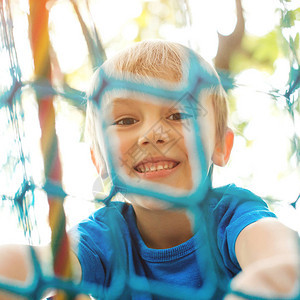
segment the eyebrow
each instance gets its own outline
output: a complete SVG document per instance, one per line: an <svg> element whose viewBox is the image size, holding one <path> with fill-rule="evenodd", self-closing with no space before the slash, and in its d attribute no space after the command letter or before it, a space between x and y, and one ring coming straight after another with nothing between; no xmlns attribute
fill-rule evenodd
<svg viewBox="0 0 300 300"><path fill-rule="evenodd" d="M135 102L139 100L135 100L128 98L114 98L111 102L112 105L116 104L120 104L127 105L127 106L131 104L130 102Z"/></svg>
<svg viewBox="0 0 300 300"><path fill-rule="evenodd" d="M112 109L114 106L116 107L120 106L119 105L128 107L131 109L135 109L133 108L137 106L132 107L133 103L135 104L142 103L147 103L148 101L141 100L124 97L125 98L119 97L117 97L110 101L109 105ZM163 106L166 111L177 111L181 109L183 109L182 108L181 104L176 103L171 106L172 105L167 105L163 103L159 104L156 105L160 106Z"/></svg>
<svg viewBox="0 0 300 300"><path fill-rule="evenodd" d="M117 97L119 98L114 98L106 103L103 108L103 109L107 109L110 110L114 108L115 107L124 106L128 107L132 106L132 100L128 98L123 98Z"/></svg>

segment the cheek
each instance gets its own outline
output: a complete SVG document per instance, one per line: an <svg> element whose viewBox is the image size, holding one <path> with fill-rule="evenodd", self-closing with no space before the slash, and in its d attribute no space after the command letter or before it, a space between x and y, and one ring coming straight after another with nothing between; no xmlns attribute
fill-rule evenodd
<svg viewBox="0 0 300 300"><path fill-rule="evenodd" d="M119 134L118 136L119 152L121 156L125 156L128 155L131 149L134 144L134 141L130 135L126 134Z"/></svg>
<svg viewBox="0 0 300 300"><path fill-rule="evenodd" d="M114 128L110 128L107 130L107 134L112 141L112 147L114 147L113 152L115 156L115 159L122 164L122 160L123 161L129 158L125 156L129 156L131 150L133 145L135 143L133 134L129 134L125 132L119 131Z"/></svg>
<svg viewBox="0 0 300 300"><path fill-rule="evenodd" d="M200 122L203 124L200 124L200 137L202 145L204 149L205 155L208 156L211 149L210 140L211 139L210 134L210 130L208 128L206 123L204 122Z"/></svg>
<svg viewBox="0 0 300 300"><path fill-rule="evenodd" d="M180 151L182 153L188 158L189 156L189 146L187 145L186 138L184 137L178 142L177 147Z"/></svg>
<svg viewBox="0 0 300 300"><path fill-rule="evenodd" d="M112 129L108 131L108 136L116 142L113 143L117 149L114 149L116 154L123 155L129 151L130 147L134 144L133 138L133 134L130 134L126 132L124 132L120 130L119 131L116 129Z"/></svg>
<svg viewBox="0 0 300 300"><path fill-rule="evenodd" d="M210 104L208 108L208 112L205 116L201 118L199 123L201 134L201 140L207 160L209 162L213 154L215 146L215 121L213 109Z"/></svg>
<svg viewBox="0 0 300 300"><path fill-rule="evenodd" d="M117 132L116 131L116 135L115 135L118 140L118 149L115 149L118 157L117 158L119 162L121 167L125 167L127 170L127 174L129 169L129 172L131 172L131 168L134 163L135 163L138 152L137 141L134 134L133 133Z"/></svg>

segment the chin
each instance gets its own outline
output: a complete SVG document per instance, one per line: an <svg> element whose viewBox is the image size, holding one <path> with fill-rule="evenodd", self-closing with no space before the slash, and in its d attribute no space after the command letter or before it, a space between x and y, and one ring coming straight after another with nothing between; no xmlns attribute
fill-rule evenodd
<svg viewBox="0 0 300 300"><path fill-rule="evenodd" d="M135 195L131 195L127 197L129 201L133 204L137 205L140 207L150 210L157 210L161 211L170 209L172 208L172 204L155 198L145 196Z"/></svg>

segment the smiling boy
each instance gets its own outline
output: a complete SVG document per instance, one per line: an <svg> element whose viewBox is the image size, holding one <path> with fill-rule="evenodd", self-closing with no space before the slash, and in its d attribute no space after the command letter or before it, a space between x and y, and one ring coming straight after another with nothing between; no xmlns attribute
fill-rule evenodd
<svg viewBox="0 0 300 300"><path fill-rule="evenodd" d="M229 159L234 139L233 132L227 125L228 113L226 95L213 68L190 49L175 43L160 41L144 41L124 50L104 63L95 74L87 108L87 131L90 138L92 158L99 174L103 177L110 176L114 183L120 178L121 185L118 191L124 193L126 202L113 201L73 228L69 234L73 243L75 275L83 282L95 285L101 299L221 299L226 293L229 281L233 278L233 287L254 295L281 297L298 294L299 262L297 243L297 235L278 221L262 199L248 191L232 185L213 189L210 183L213 165L225 166ZM30 270L23 247L0 247L0 274L23 281L28 277ZM188 97L187 102L181 98L185 86L190 87L184 95ZM204 85L206 76L212 79L213 84ZM190 53L197 61L188 60ZM112 78L119 84L114 88ZM192 103L192 111L185 107ZM143 86L139 91L135 86Z"/></svg>
<svg viewBox="0 0 300 300"><path fill-rule="evenodd" d="M166 189L175 195L186 195L186 203L179 208L174 206L167 201L141 194L129 193L125 195L129 203L116 203L111 206L99 210L86 222L80 224L74 231L78 237L78 247L76 253L80 263L83 281L99 284L109 289L113 285L114 271L111 261L118 255L122 255L126 262L126 276L133 279L136 275L152 280L194 289L199 292L211 276L205 272L206 264L196 259L201 255L200 239L204 243L209 243L201 233L194 228L196 214L191 217L192 206L188 203L190 194L196 189L195 168L201 168L202 182L210 177L213 165L225 166L229 159L233 143L233 132L227 125L228 113L226 96L221 84L208 86L196 94L196 100L205 113L196 117L201 131L200 139L204 150L205 163L199 166L193 157L193 153L189 149L192 130L188 130L191 117L176 100L165 102L152 94L151 87L159 86L170 90L170 98L175 89L189 83L194 65L186 59L192 51L178 44L160 41L144 41L125 50L106 62L96 74L91 95L92 101L88 103L87 114L87 127L91 140L93 160L100 174L112 171L107 163L110 152L114 158L114 170L119 177L123 173L124 182L129 184L136 183L145 187L150 192L157 189ZM281 256L293 257L295 264L289 265L290 277L283 285L287 284L289 292L296 280L297 250L294 234L277 221L262 200L248 191L231 185L215 189L209 188L201 204L207 224L201 226L209 226L213 242L217 248L221 278L227 282L242 270L246 273L248 267L260 261ZM148 93L129 91L130 87L122 85L116 93L108 94L100 108L100 118L106 119L105 136L115 141L108 146L103 141L103 132L97 135L101 126L98 113L99 93L110 85L109 80L110 76L119 80L139 82L150 89ZM108 215L112 214L126 253L119 253L113 246ZM127 289L125 283L119 294L120 298L149 299L154 296L150 293ZM196 55L199 64L206 73L218 80L217 74L202 58ZM224 285L216 288L207 298L220 299L225 292ZM277 294L275 283L270 289L271 295ZM195 90L202 84L202 79L196 81ZM108 82L103 79L102 75L108 77ZM173 299L176 294L169 294ZM282 271L287 272L283 266Z"/></svg>

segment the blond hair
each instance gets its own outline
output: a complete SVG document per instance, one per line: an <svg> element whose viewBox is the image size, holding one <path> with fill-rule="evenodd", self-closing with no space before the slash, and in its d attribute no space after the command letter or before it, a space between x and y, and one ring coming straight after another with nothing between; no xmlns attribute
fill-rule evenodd
<svg viewBox="0 0 300 300"><path fill-rule="evenodd" d="M147 81L148 78L153 78L166 80L172 82L178 83L183 79L184 66L187 59L187 50L192 51L179 44L171 42L158 40L148 40L136 43L132 46L122 51L104 63L101 67L104 69L108 76L116 72L120 74L126 73L130 73L140 77ZM208 90L208 94L211 99L213 104L216 127L216 142L223 145L227 128L228 114L227 95L220 83L219 85ZM100 164L104 163L95 132L96 120L96 109L91 100L87 106L86 131L89 141ZM209 64L199 55L194 53L196 55L201 66L205 68L209 73L214 75L219 80L218 74L213 67ZM99 82L99 72L95 72L91 94L98 88L96 82Z"/></svg>

